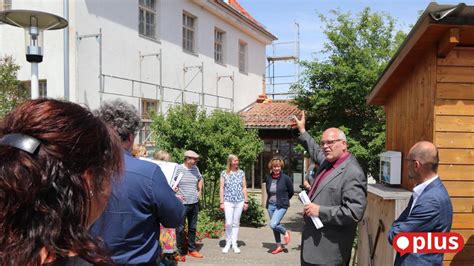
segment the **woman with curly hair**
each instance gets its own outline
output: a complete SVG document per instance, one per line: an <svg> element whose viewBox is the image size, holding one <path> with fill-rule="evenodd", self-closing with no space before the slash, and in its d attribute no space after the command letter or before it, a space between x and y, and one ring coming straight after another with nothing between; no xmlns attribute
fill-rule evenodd
<svg viewBox="0 0 474 266"><path fill-rule="evenodd" d="M269 162L268 166L270 173L266 180L266 189L268 197L266 202L266 206L270 219L270 226L274 234L276 244L276 248L270 253L277 254L284 250L281 241L281 235L284 235L284 244L287 245L290 241L290 232L280 223L286 213L287 210L290 206L290 200L294 193L293 184L291 178L281 171L285 165L283 160L278 157L274 157Z"/></svg>
<svg viewBox="0 0 474 266"><path fill-rule="evenodd" d="M107 204L111 189L112 177L121 172L123 161L118 136L100 119L84 108L74 103L49 99L39 99L25 102L5 117L0 124L0 265L109 265L113 263L103 249L102 244L89 234L88 228L99 216Z"/></svg>

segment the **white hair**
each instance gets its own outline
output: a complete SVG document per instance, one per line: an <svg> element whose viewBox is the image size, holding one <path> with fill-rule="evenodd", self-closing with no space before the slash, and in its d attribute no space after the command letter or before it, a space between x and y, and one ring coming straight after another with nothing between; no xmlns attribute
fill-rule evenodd
<svg viewBox="0 0 474 266"><path fill-rule="evenodd" d="M338 129L338 138L342 140L347 141L346 136L344 132L342 130Z"/></svg>

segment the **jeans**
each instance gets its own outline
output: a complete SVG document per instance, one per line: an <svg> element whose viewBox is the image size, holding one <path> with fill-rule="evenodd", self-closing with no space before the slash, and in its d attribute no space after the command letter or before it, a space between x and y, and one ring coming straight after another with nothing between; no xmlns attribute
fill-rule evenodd
<svg viewBox="0 0 474 266"><path fill-rule="evenodd" d="M184 232L184 225L187 218L188 230L188 251L196 251L196 243L195 241L197 224L199 208L198 203L192 204L184 204L185 211L185 215L183 224L176 228L177 241L178 251L181 255L185 255L186 253L184 249L184 239L185 241Z"/></svg>
<svg viewBox="0 0 474 266"><path fill-rule="evenodd" d="M226 241L226 245L232 244L233 246L237 246L238 235L240 222L240 218L242 213L244 202L242 201L240 202L224 202L225 222Z"/></svg>
<svg viewBox="0 0 474 266"><path fill-rule="evenodd" d="M286 213L287 209L283 208L278 208L275 204L269 203L267 208L270 219L270 224L268 225L272 228L274 235L274 236L276 243L281 243L281 238L280 234L286 235L286 230L285 228L280 222Z"/></svg>

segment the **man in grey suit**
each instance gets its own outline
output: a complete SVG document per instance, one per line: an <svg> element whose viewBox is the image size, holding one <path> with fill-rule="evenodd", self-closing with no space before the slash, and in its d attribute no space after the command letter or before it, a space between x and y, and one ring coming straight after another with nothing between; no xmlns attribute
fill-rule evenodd
<svg viewBox="0 0 474 266"><path fill-rule="evenodd" d="M352 246L356 232L357 224L362 218L367 204L367 179L355 157L350 154L347 149L347 141L344 133L336 128L328 128L323 132L320 144L315 143L314 139L305 130L305 115L303 111L300 120L295 118L298 129L300 133L299 139L314 161L320 165L308 195L312 202L304 206L304 225L302 237L301 265L348 265L351 255ZM319 216L325 227L317 230L309 216Z"/></svg>

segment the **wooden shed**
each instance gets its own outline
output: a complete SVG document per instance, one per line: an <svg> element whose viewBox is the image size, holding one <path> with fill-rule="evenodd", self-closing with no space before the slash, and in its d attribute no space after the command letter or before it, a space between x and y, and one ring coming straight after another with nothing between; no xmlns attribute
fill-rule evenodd
<svg viewBox="0 0 474 266"><path fill-rule="evenodd" d="M453 230L463 235L466 245L459 254L445 254L446 265L474 265L474 259L474 7L463 4L455 5L439 5L432 2L420 17L405 41L390 62L367 98L368 104L384 106L386 117L386 150L401 151L404 159L412 145L421 140L431 141L438 147L440 159L439 174L451 197L454 211L453 220ZM411 191L415 184L408 178L406 165L402 165L402 177L401 188ZM367 207L372 211L385 207L374 205ZM379 245L388 245L385 233ZM394 207L390 216L397 218L393 212L400 212ZM388 265L386 260L375 265ZM384 227L389 228L391 224L387 222ZM385 248L379 246L381 251Z"/></svg>

